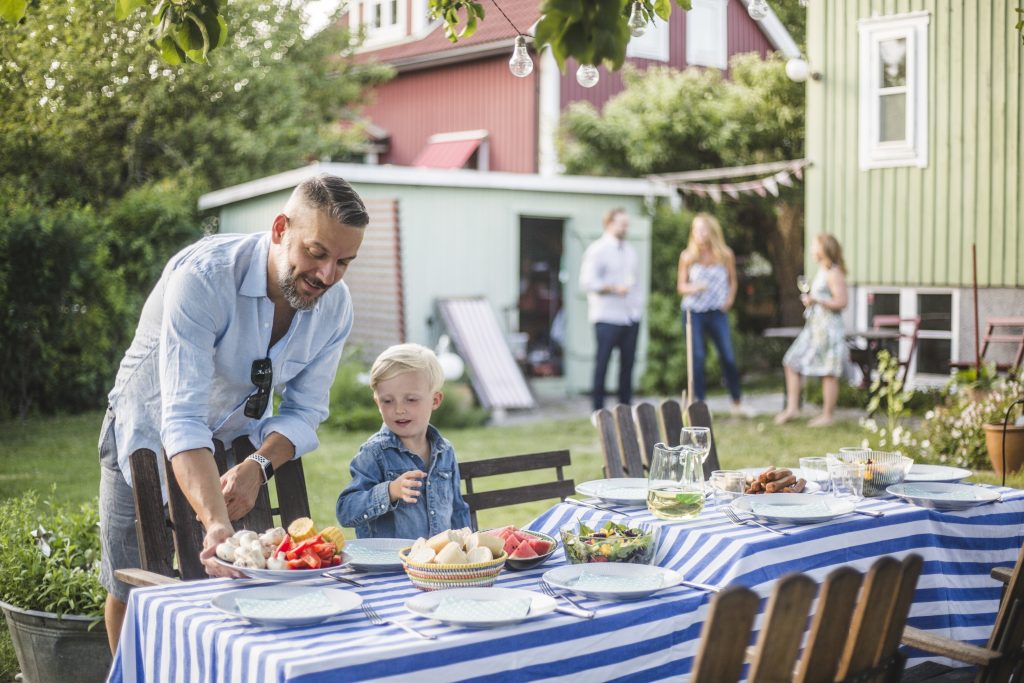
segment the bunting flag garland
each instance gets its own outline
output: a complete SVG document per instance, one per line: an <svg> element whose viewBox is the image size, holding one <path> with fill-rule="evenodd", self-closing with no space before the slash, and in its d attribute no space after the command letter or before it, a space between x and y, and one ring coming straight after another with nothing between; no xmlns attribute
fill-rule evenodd
<svg viewBox="0 0 1024 683"><path fill-rule="evenodd" d="M648 177L654 182L672 187L681 195L689 194L701 197L710 197L715 203L719 203L724 195L737 200L742 194L753 193L761 197L779 197L780 187L792 187L795 179L799 181L803 179L803 168L810 165L810 160L800 159L739 167L654 175ZM752 176L760 176L755 179L738 182L709 182L723 180L733 181Z"/></svg>

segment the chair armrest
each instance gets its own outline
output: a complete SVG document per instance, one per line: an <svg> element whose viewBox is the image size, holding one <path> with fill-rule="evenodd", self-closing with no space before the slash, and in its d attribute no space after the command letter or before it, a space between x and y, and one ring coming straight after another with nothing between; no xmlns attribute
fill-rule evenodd
<svg viewBox="0 0 1024 683"><path fill-rule="evenodd" d="M139 587L144 587L173 584L181 582L179 580L156 573L141 569L134 568L118 570L114 572L115 578L127 584Z"/></svg>
<svg viewBox="0 0 1024 683"><path fill-rule="evenodd" d="M902 635L901 643L933 654L947 657L962 662L978 666L987 666L1002 657L1001 653L991 650L927 632L913 627L906 626Z"/></svg>
<svg viewBox="0 0 1024 683"><path fill-rule="evenodd" d="M991 570L991 577L996 580L1004 584L1008 584L1013 572L1013 567L996 567Z"/></svg>

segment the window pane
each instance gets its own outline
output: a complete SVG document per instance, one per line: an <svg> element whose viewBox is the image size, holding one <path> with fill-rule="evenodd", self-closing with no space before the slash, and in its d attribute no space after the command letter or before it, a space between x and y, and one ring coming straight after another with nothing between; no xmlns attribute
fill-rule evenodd
<svg viewBox="0 0 1024 683"><path fill-rule="evenodd" d="M920 330L926 330L951 331L952 321L952 294L918 294L917 309L922 319Z"/></svg>
<svg viewBox="0 0 1024 683"><path fill-rule="evenodd" d="M917 373L945 375L949 373L948 363L951 355L951 341L943 339L919 339L917 349Z"/></svg>
<svg viewBox="0 0 1024 683"><path fill-rule="evenodd" d="M906 94L900 93L880 96L880 142L901 141L906 139Z"/></svg>
<svg viewBox="0 0 1024 683"><path fill-rule="evenodd" d="M382 25L382 3L374 3L374 19L373 26L379 29Z"/></svg>
<svg viewBox="0 0 1024 683"><path fill-rule="evenodd" d="M896 87L906 85L906 38L880 41L879 45L881 73L880 88Z"/></svg>
<svg viewBox="0 0 1024 683"><path fill-rule="evenodd" d="M391 8L390 24L394 25L398 23L398 0L391 0L390 4Z"/></svg>
<svg viewBox="0 0 1024 683"><path fill-rule="evenodd" d="M868 312L868 325L872 326L874 317L878 315L897 315L900 313L899 298L899 293L876 293L870 292L867 294Z"/></svg>

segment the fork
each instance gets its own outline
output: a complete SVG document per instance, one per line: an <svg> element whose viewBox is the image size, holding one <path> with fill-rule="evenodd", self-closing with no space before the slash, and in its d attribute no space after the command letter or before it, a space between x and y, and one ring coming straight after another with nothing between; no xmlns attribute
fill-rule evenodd
<svg viewBox="0 0 1024 683"><path fill-rule="evenodd" d="M789 535L787 532L775 529L767 526L759 522L753 518L741 518L732 508L726 507L724 511L726 515L734 524L741 525L752 523L757 526L770 532L780 535Z"/></svg>
<svg viewBox="0 0 1024 683"><path fill-rule="evenodd" d="M571 605L573 609L568 608L556 607L556 610L581 618L588 619L595 617L595 612L591 610L586 610L573 600L563 593L557 592L542 580L540 583L541 591L553 598L562 598Z"/></svg>
<svg viewBox="0 0 1024 683"><path fill-rule="evenodd" d="M570 497L567 497L563 502L583 507L610 512L624 516L629 516L629 514L614 509L583 501L578 500Z"/></svg>
<svg viewBox="0 0 1024 683"><path fill-rule="evenodd" d="M375 625L392 625L401 628L409 633L425 639L431 640L436 639L435 635L423 633L408 625L400 621L386 619L380 616L371 604L367 602L363 602L361 606L363 612L370 622Z"/></svg>
<svg viewBox="0 0 1024 683"><path fill-rule="evenodd" d="M332 579L357 587L363 587L365 585L355 580L339 574L330 572L323 574Z"/></svg>

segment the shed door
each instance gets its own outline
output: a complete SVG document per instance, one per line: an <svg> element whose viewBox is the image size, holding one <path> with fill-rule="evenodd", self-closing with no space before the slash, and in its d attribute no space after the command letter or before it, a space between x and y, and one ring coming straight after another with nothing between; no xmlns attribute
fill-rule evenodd
<svg viewBox="0 0 1024 683"><path fill-rule="evenodd" d="M565 280L562 271L565 219L520 217L520 282L518 304L518 329L520 333L518 348L513 348L528 377L563 376L563 348L565 341L565 316L563 310L563 285Z"/></svg>

